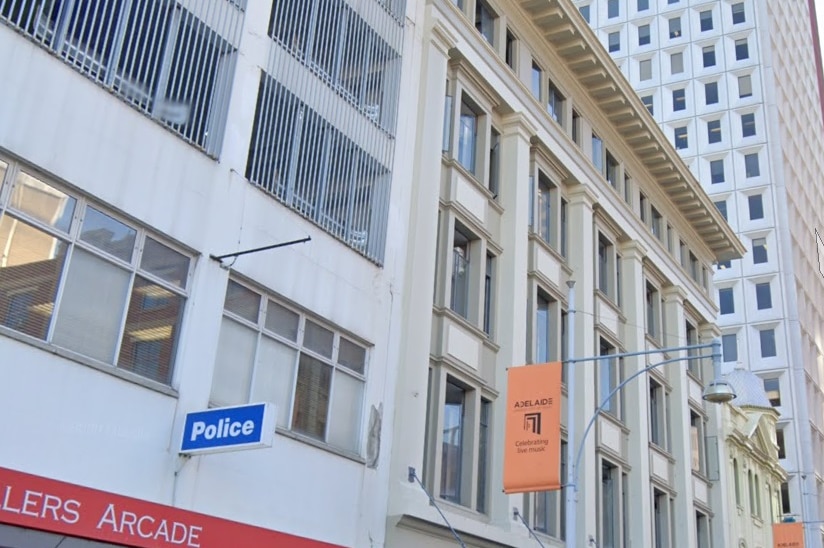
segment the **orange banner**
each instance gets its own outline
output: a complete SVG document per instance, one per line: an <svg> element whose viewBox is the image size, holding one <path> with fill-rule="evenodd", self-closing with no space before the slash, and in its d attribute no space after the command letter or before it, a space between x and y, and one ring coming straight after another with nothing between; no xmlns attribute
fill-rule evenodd
<svg viewBox="0 0 824 548"><path fill-rule="evenodd" d="M773 524L773 548L804 548L804 536L803 523L799 522L791 523L777 523Z"/></svg>
<svg viewBox="0 0 824 548"><path fill-rule="evenodd" d="M506 494L560 489L560 446L561 362L508 368L507 408L504 456L503 490Z"/></svg>

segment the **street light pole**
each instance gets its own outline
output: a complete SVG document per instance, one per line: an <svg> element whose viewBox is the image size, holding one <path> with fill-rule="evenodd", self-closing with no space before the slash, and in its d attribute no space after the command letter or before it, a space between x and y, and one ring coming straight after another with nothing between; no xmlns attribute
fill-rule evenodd
<svg viewBox="0 0 824 548"><path fill-rule="evenodd" d="M721 379L721 343L717 338L710 343L597 356L581 358L574 358L574 326L575 302L574 281L568 281L568 336L566 365L567 371L567 480L565 487L566 513L565 520L565 547L570 548L580 548L577 543L577 512L578 468L587 436L596 419L613 396L635 378L655 368L671 363L696 359L696 356L681 356L650 365L636 372L617 386L603 400L591 418L575 451L575 375L572 366L576 363L663 353L707 349L712 349L714 379L707 386L703 396L705 400L714 403L722 403L730 401L735 398L735 393L727 382Z"/></svg>

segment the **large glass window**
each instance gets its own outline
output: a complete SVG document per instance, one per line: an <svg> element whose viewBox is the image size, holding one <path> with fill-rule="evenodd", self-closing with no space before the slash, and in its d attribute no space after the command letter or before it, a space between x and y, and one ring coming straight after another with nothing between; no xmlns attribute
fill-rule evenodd
<svg viewBox="0 0 824 548"><path fill-rule="evenodd" d="M548 86L547 110L550 116L559 124L563 124L563 115L565 98L557 89L553 82L549 81Z"/></svg>
<svg viewBox="0 0 824 548"><path fill-rule="evenodd" d="M681 36L681 21L680 17L675 17L668 20L669 32L669 38L677 38Z"/></svg>
<svg viewBox="0 0 824 548"><path fill-rule="evenodd" d="M668 403L669 398L663 385L650 377L649 384L649 418L650 440L661 448L667 450L669 449L668 436Z"/></svg>
<svg viewBox="0 0 824 548"><path fill-rule="evenodd" d="M443 413L442 452L440 496L445 499L457 503L461 503L461 489L465 443L465 435L464 423L466 415L467 391L450 379L446 385Z"/></svg>
<svg viewBox="0 0 824 548"><path fill-rule="evenodd" d="M476 0L475 26L478 31L490 44L494 45L496 15L484 0Z"/></svg>
<svg viewBox="0 0 824 548"><path fill-rule="evenodd" d="M622 419L621 410L621 394L617 393L607 400L611 393L618 385L621 381L621 372L622 364L620 359L610 358L598 360L598 369L599 373L598 386L598 403L603 405L603 411L618 419ZM617 353L615 347L601 337L599 348L599 356L605 356Z"/></svg>
<svg viewBox="0 0 824 548"><path fill-rule="evenodd" d="M474 105L470 103L468 99L464 97L461 103L459 122L459 139L458 162L471 173L476 174L476 155L478 143L478 129L479 115L477 110Z"/></svg>
<svg viewBox="0 0 824 548"><path fill-rule="evenodd" d="M5 203L0 202L0 303L0 325L163 384L171 383L176 349L187 292L191 259L149 233L142 227L123 220L82 196L66 192L21 165L12 164L10 170L0 161L0 182L5 172L6 183L0 187L0 196L6 196Z"/></svg>
<svg viewBox="0 0 824 548"><path fill-rule="evenodd" d="M608 0L607 3L608 18L614 18L619 16L619 0Z"/></svg>
<svg viewBox="0 0 824 548"><path fill-rule="evenodd" d="M733 288L721 288L718 292L719 296L719 300L720 314L731 314L735 312Z"/></svg>
<svg viewBox="0 0 824 548"><path fill-rule="evenodd" d="M366 346L306 313L292 308L269 296L230 280L227 289L210 400L214 405L237 405L253 401L266 401L277 405L279 426L355 453L360 453L361 413L368 354Z"/></svg>
<svg viewBox="0 0 824 548"><path fill-rule="evenodd" d="M704 433L705 432L704 421L700 415L694 411L690 410L691 455L691 466L693 471L706 475L706 453Z"/></svg>
<svg viewBox="0 0 824 548"><path fill-rule="evenodd" d="M452 261L451 294L451 303L450 308L458 314L464 317L468 317L469 309L469 300L470 270L472 266L470 254L470 240L467 234L457 227L453 234Z"/></svg>
<svg viewBox="0 0 824 548"><path fill-rule="evenodd" d="M736 3L731 6L732 18L733 24L737 24L744 23L746 19L745 9L744 2L739 2L741 3Z"/></svg>
<svg viewBox="0 0 824 548"><path fill-rule="evenodd" d="M712 10L705 10L700 12L700 28L702 32L708 31L713 29L713 17Z"/></svg>

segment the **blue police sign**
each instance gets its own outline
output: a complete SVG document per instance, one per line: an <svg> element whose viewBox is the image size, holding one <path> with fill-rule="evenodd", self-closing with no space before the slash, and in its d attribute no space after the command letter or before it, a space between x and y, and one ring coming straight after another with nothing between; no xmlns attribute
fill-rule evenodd
<svg viewBox="0 0 824 548"><path fill-rule="evenodd" d="M188 413L184 425L180 454L190 454L237 450L271 446L274 434L276 415L274 405L267 402L240 406L217 408L199 412Z"/></svg>

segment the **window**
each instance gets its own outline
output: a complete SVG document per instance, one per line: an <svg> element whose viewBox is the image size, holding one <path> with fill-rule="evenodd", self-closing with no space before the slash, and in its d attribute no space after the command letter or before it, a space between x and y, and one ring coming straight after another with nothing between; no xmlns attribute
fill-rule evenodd
<svg viewBox="0 0 824 548"><path fill-rule="evenodd" d="M756 220L764 218L764 214L762 196L761 194L757 194L748 196L749 216L750 220Z"/></svg>
<svg viewBox="0 0 824 548"><path fill-rule="evenodd" d="M770 402L773 407L781 407L780 379L777 377L772 377L763 379L764 390ZM776 433L781 432L782 443L783 441L783 430L778 430Z"/></svg>
<svg viewBox="0 0 824 548"><path fill-rule="evenodd" d="M647 223L648 199L643 192L639 192L639 215L642 222L646 225Z"/></svg>
<svg viewBox="0 0 824 548"><path fill-rule="evenodd" d="M754 113L741 114L742 133L742 137L747 137L756 135L756 129Z"/></svg>
<svg viewBox="0 0 824 548"><path fill-rule="evenodd" d="M704 433L705 429L703 419L699 414L690 409L691 456L691 466L693 471L702 474L706 475L706 457Z"/></svg>
<svg viewBox="0 0 824 548"><path fill-rule="evenodd" d="M743 75L738 77L738 81L739 97L744 98L752 96L752 84L750 75Z"/></svg>
<svg viewBox="0 0 824 548"><path fill-rule="evenodd" d="M641 96L641 100L643 104L647 109L652 116L654 113L654 109L653 96L651 95L644 95L646 96Z"/></svg>
<svg viewBox="0 0 824 548"><path fill-rule="evenodd" d="M620 50L620 31L615 31L617 32L612 32L608 34L608 52L616 52Z"/></svg>
<svg viewBox="0 0 824 548"><path fill-rule="evenodd" d="M563 328L562 321L563 312L560 308L558 301L550 297L541 290L538 290L536 301L535 324L535 353L532 357L535 363L545 363L562 359L562 348L561 343L566 343L561 338L561 332Z"/></svg>
<svg viewBox="0 0 824 548"><path fill-rule="evenodd" d="M758 283L755 285L757 304L757 309L761 310L765 309L769 309L772 307L771 296L771 285L768 281L763 283Z"/></svg>
<svg viewBox="0 0 824 548"><path fill-rule="evenodd" d="M688 148L688 135L686 126L681 127L675 127L674 132L675 148L679 150Z"/></svg>
<svg viewBox="0 0 824 548"><path fill-rule="evenodd" d="M532 526L535 530L561 540L565 539L565 524L566 502L563 490L535 492L533 500ZM566 477L567 442L561 439L560 474L561 479Z"/></svg>
<svg viewBox="0 0 824 548"><path fill-rule="evenodd" d="M488 5L484 0L476 0L475 26L479 33L486 39L488 43L494 45L495 32L494 30L497 17Z"/></svg>
<svg viewBox="0 0 824 548"><path fill-rule="evenodd" d="M733 288L720 288L719 291L719 300L720 314L724 315L729 314L735 313Z"/></svg>
<svg viewBox="0 0 824 548"><path fill-rule="evenodd" d="M696 536L697 548L711 548L710 525L710 521L708 516L700 511L696 511L695 515L696 517Z"/></svg>
<svg viewBox="0 0 824 548"><path fill-rule="evenodd" d="M699 379L702 379L701 362L698 350L688 350L686 354L695 358L688 360L688 369L693 375ZM689 321L685 321L685 333L687 346L699 345L697 328Z"/></svg>
<svg viewBox="0 0 824 548"><path fill-rule="evenodd" d="M462 482L464 474L464 455L468 434L464 426L467 412L467 390L448 377L446 383L445 396L443 409L442 456L440 491L441 498L458 504L462 503Z"/></svg>
<svg viewBox="0 0 824 548"><path fill-rule="evenodd" d="M615 252L613 244L602 234L599 233L598 238L598 287L601 292L608 296L613 297L613 291L615 264Z"/></svg>
<svg viewBox="0 0 824 548"><path fill-rule="evenodd" d="M714 46L707 46L702 48L703 64L704 68L715 66L716 62L715 51Z"/></svg>
<svg viewBox="0 0 824 548"><path fill-rule="evenodd" d="M612 155L608 150L606 153L606 178L610 185L617 190L619 183L619 163Z"/></svg>
<svg viewBox="0 0 824 548"><path fill-rule="evenodd" d="M481 513L486 513L487 483L488 469L490 457L490 437L489 433L491 421L491 409L492 405L490 401L485 399L481 399L479 422L478 462L477 479L476 510Z"/></svg>
<svg viewBox="0 0 824 548"><path fill-rule="evenodd" d="M753 264L762 264L768 262L768 256L766 238L756 238L752 240L753 254Z"/></svg>
<svg viewBox="0 0 824 548"><path fill-rule="evenodd" d="M478 143L478 129L479 115L477 107L471 102L466 95L462 95L459 125L459 135L458 162L471 173L476 174L476 154Z"/></svg>
<svg viewBox="0 0 824 548"><path fill-rule="evenodd" d="M737 336L735 333L729 334L722 335L722 346L723 362L734 362L738 360L737 345Z"/></svg>
<svg viewBox="0 0 824 548"><path fill-rule="evenodd" d="M561 198L560 203L560 249L562 257L567 258L568 228L568 203L565 199Z"/></svg>
<svg viewBox="0 0 824 548"><path fill-rule="evenodd" d="M686 108L685 90L683 89L676 89L672 90L673 111L678 111L685 110Z"/></svg>
<svg viewBox="0 0 824 548"><path fill-rule="evenodd" d="M454 101L453 96L450 95L449 90L449 81L446 81L446 92L444 98L444 117L442 131L442 152L446 153L452 150L452 121L453 113L452 113ZM251 181L253 179L249 169L247 169L247 176ZM253 133L253 139L257 138Z"/></svg>
<svg viewBox="0 0 824 548"><path fill-rule="evenodd" d="M670 498L666 493L656 488L653 488L653 522L654 548L665 548L670 546L671 534L672 531Z"/></svg>
<svg viewBox="0 0 824 548"><path fill-rule="evenodd" d="M722 138L721 128L721 124L720 120L711 120L707 122L707 128L708 140L709 144L721 142Z"/></svg>
<svg viewBox="0 0 824 548"><path fill-rule="evenodd" d="M606 399L611 393L621 382L622 359L611 359L602 359L598 360L598 405L603 404L603 411L620 420L622 418L621 413L621 393L616 393L607 402ZM615 347L604 339L600 337L599 356L604 356L617 353Z"/></svg>
<svg viewBox="0 0 824 548"><path fill-rule="evenodd" d="M548 83L548 89L547 110L551 118L555 120L558 124L563 124L563 115L565 98L550 80Z"/></svg>
<svg viewBox="0 0 824 548"><path fill-rule="evenodd" d="M667 426L668 416L668 397L662 384L651 377L649 379L649 413L650 441L665 450L669 449L668 442Z"/></svg>
<svg viewBox="0 0 824 548"><path fill-rule="evenodd" d="M759 330L760 348L762 358L771 357L775 357L777 354L776 350L775 331L772 327L768 329L763 329Z"/></svg>
<svg viewBox="0 0 824 548"><path fill-rule="evenodd" d="M704 87L705 89L705 103L708 105L717 104L719 100L718 89L718 82L707 82Z"/></svg>
<svg viewBox="0 0 824 548"><path fill-rule="evenodd" d="M745 173L747 178L757 177L760 176L760 169L758 155L757 153L752 153L744 155L745 167Z"/></svg>
<svg viewBox="0 0 824 548"><path fill-rule="evenodd" d="M494 311L493 304L493 297L495 290L495 258L492 254L487 254L485 266L484 291L483 330L487 335L491 335Z"/></svg>
<svg viewBox="0 0 824 548"><path fill-rule="evenodd" d="M594 165L599 172L603 172L603 167L604 156L603 143L600 137L599 138L594 132L591 137L592 147L592 160Z"/></svg>
<svg viewBox="0 0 824 548"><path fill-rule="evenodd" d="M680 17L679 17L669 19L668 23L669 29L669 38L677 38L681 36L681 21Z"/></svg>
<svg viewBox="0 0 824 548"><path fill-rule="evenodd" d="M637 11L644 11L649 9L649 0L637 0Z"/></svg>
<svg viewBox="0 0 824 548"><path fill-rule="evenodd" d="M456 226L453 237L452 267L451 286L451 303L450 308L455 312L467 319L469 312L469 299L470 271L472 267L470 255L470 238L463 230Z"/></svg>
<svg viewBox="0 0 824 548"><path fill-rule="evenodd" d="M745 7L743 2L731 5L731 9L732 15L732 20L733 24L737 24L744 23L746 19L745 14Z"/></svg>
<svg viewBox="0 0 824 548"><path fill-rule="evenodd" d="M534 96L540 100L541 98L541 91L543 76L543 71L541 67L533 60L532 65L532 76L531 89Z"/></svg>
<svg viewBox="0 0 824 548"><path fill-rule="evenodd" d="M310 315L285 306L274 298L258 293L230 279L227 287L210 400L215 405L237 405L252 401L268 401L277 405L277 425L357 454L360 449L361 417L368 353L366 347Z"/></svg>
<svg viewBox="0 0 824 548"><path fill-rule="evenodd" d="M222 142L241 26L236 17L214 16L209 18L209 24L199 17L201 10L190 11L178 3L150 0L136 3L123 0L88 0L84 2L46 2L30 0L18 0L0 5L0 18L32 37L39 44L63 59L86 76L108 89L123 100L216 159Z"/></svg>
<svg viewBox="0 0 824 548"><path fill-rule="evenodd" d="M711 10L704 10L706 11L701 11L699 15L700 19L700 30L703 32L708 31L713 29L713 18Z"/></svg>
<svg viewBox="0 0 824 548"><path fill-rule="evenodd" d="M639 65L640 81L646 81L652 79L652 63L650 59L649 59L639 61Z"/></svg>
<svg viewBox="0 0 824 548"><path fill-rule="evenodd" d="M756 494L758 487L754 478L751 468L747 473L750 511L752 515L757 515L758 513Z"/></svg>
<svg viewBox="0 0 824 548"><path fill-rule="evenodd" d="M727 201L725 200L722 200L714 202L714 204L726 221L727 219Z"/></svg>
<svg viewBox="0 0 824 548"><path fill-rule="evenodd" d="M683 54L684 53L680 52L670 54L671 68L671 74L679 74L684 71L683 60Z"/></svg>
<svg viewBox="0 0 824 548"><path fill-rule="evenodd" d="M583 5L579 7L579 11L580 13L587 23L590 23L590 5L586 4L588 5Z"/></svg>
<svg viewBox="0 0 824 548"><path fill-rule="evenodd" d="M495 128L491 128L490 135L489 169L488 180L488 190L492 193L494 198L497 198L499 190L500 166L500 134Z"/></svg>
<svg viewBox="0 0 824 548"><path fill-rule="evenodd" d="M647 334L652 337L657 339L660 335L660 331L659 327L660 323L660 295L657 289L647 281L645 295L646 303L646 314Z"/></svg>
<svg viewBox="0 0 824 548"><path fill-rule="evenodd" d="M739 467L738 460L734 458L733 461L733 473L734 485L735 497L736 505L740 507L742 505L741 498L740 475L740 471Z"/></svg>
<svg viewBox="0 0 824 548"><path fill-rule="evenodd" d="M650 227L653 234L659 241L663 241L664 234L663 231L663 218L660 212L652 205L650 209L651 215L651 222Z"/></svg>
<svg viewBox="0 0 824 548"><path fill-rule="evenodd" d="M180 326L187 296L191 258L175 250L142 227L117 218L113 213L81 196L67 193L20 165L0 163L0 176L7 170L7 188L1 188L0 215L0 325L53 345L163 384L171 383Z"/></svg>
<svg viewBox="0 0 824 548"><path fill-rule="evenodd" d="M785 427L778 427L776 430L776 443L778 447L778 458L782 459L786 458ZM778 395L779 399L777 404L773 404L772 399L770 399L771 405L776 406L780 406L780 392L776 395ZM765 391L767 391L768 399L770 396L770 394L766 387L766 378L765 380Z"/></svg>
<svg viewBox="0 0 824 548"><path fill-rule="evenodd" d="M748 59L749 55L748 50L748 43L746 38L742 39L735 40L735 52L736 60L743 60Z"/></svg>
<svg viewBox="0 0 824 548"><path fill-rule="evenodd" d="M721 158L716 160L710 160L711 184L719 184L725 182L724 162Z"/></svg>
<svg viewBox="0 0 824 548"><path fill-rule="evenodd" d="M600 525L601 533L599 546L610 547L618 546L621 541L621 522L622 482L619 468L603 459L601 467L600 502Z"/></svg>
<svg viewBox="0 0 824 548"><path fill-rule="evenodd" d="M619 16L619 0L608 0L607 4L608 12L608 18L614 18Z"/></svg>
<svg viewBox="0 0 824 548"><path fill-rule="evenodd" d="M558 190L549 180L543 172L539 170L538 181L539 179L538 192L538 222L537 231L542 240L551 245L555 244L553 221L554 218L553 211L555 201L554 196Z"/></svg>
<svg viewBox="0 0 824 548"><path fill-rule="evenodd" d="M641 46L651 44L650 26L649 24L645 24L638 27L638 45Z"/></svg>
<svg viewBox="0 0 824 548"><path fill-rule="evenodd" d="M571 125L572 137L573 142L577 144L578 146L582 146L582 142L581 127L582 122L581 118L579 114L576 110L572 110L572 121Z"/></svg>
<svg viewBox="0 0 824 548"><path fill-rule="evenodd" d="M514 34L507 28L506 35L505 63L512 69L515 70L517 65L517 53L518 41Z"/></svg>
<svg viewBox="0 0 824 548"><path fill-rule="evenodd" d="M790 498L789 493L789 487L788 482L783 482L780 489L781 495L781 504L782 514L792 514L792 510Z"/></svg>
<svg viewBox="0 0 824 548"><path fill-rule="evenodd" d="M730 259L725 261L718 261L717 266L718 270L723 270L731 268L732 261L731 263Z"/></svg>

